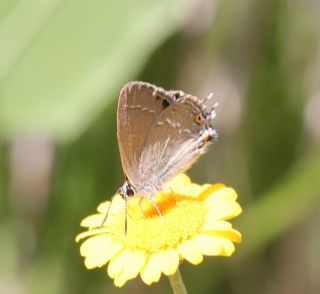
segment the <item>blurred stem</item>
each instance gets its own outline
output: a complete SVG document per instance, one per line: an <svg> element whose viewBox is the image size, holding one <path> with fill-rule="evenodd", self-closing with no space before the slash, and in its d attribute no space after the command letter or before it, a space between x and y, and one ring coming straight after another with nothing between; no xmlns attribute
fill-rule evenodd
<svg viewBox="0 0 320 294"><path fill-rule="evenodd" d="M176 272L174 275L168 276L174 294L187 294L187 291L180 273L179 269L178 268Z"/></svg>

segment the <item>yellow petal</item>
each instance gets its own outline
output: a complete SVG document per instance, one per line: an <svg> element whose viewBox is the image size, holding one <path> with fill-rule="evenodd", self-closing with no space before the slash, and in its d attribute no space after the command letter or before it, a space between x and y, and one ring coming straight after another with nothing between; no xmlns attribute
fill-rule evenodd
<svg viewBox="0 0 320 294"><path fill-rule="evenodd" d="M208 235L200 234L193 238L193 241L195 241L198 247L201 248L203 255L216 256L220 255L225 256L229 256L234 252L235 248L232 242L229 240L225 238L217 237Z"/></svg>
<svg viewBox="0 0 320 294"><path fill-rule="evenodd" d="M78 242L82 239L92 236L108 233L108 230L105 228L100 228L102 229L98 228L100 229L95 229L87 231L81 233L76 236L76 242Z"/></svg>
<svg viewBox="0 0 320 294"><path fill-rule="evenodd" d="M103 214L93 214L95 215L91 215L82 220L80 225L83 227L100 227L105 217L105 215Z"/></svg>
<svg viewBox="0 0 320 294"><path fill-rule="evenodd" d="M227 187L224 184L220 183L211 185L210 184L204 185L206 186L206 190L205 188L198 197L200 199L204 200L209 197L213 195L219 191L224 189Z"/></svg>
<svg viewBox="0 0 320 294"><path fill-rule="evenodd" d="M211 195L206 199L206 203L213 201L215 202L224 201L222 200L229 201L236 201L237 197L237 195L236 191L232 188L228 187L225 187L212 192ZM206 191L206 193L209 193L212 188L213 190L215 185Z"/></svg>
<svg viewBox="0 0 320 294"><path fill-rule="evenodd" d="M91 269L96 267L100 267L107 263L123 246L120 242L118 242L113 239L108 235L99 235L91 238L87 240L81 245L80 250L81 255L86 257L85 260L85 264L88 269Z"/></svg>
<svg viewBox="0 0 320 294"><path fill-rule="evenodd" d="M123 273L126 277L128 280L136 277L140 271L143 267L145 263L147 256L145 252L141 251L133 251L128 258L124 268Z"/></svg>
<svg viewBox="0 0 320 294"><path fill-rule="evenodd" d="M106 201L102 203L98 206L97 211L103 214L104 214L108 213L108 209L109 210L109 214L116 214L120 211L123 211L124 207L124 201L120 195L119 194L115 194L117 195L114 195L111 201ZM109 208L110 205L110 210Z"/></svg>
<svg viewBox="0 0 320 294"><path fill-rule="evenodd" d="M209 210L208 213L208 218L212 219L223 219L225 220L233 218L239 215L242 211L241 207L237 202L227 201L211 201L207 203L207 205Z"/></svg>
<svg viewBox="0 0 320 294"><path fill-rule="evenodd" d="M207 234L212 236L221 237L231 240L232 242L239 243L243 240L242 239L241 233L234 229L230 229L228 230L220 230L204 231L203 233Z"/></svg>
<svg viewBox="0 0 320 294"><path fill-rule="evenodd" d="M195 245L192 241L184 240L177 248L177 249L180 255L191 263L195 265L196 265L202 262L203 261L203 257L201 249Z"/></svg>
<svg viewBox="0 0 320 294"><path fill-rule="evenodd" d="M116 277L114 279L114 284L115 286L120 288L121 287L128 281L127 276L122 273L120 274Z"/></svg>
<svg viewBox="0 0 320 294"><path fill-rule="evenodd" d="M108 210L111 202L110 201L106 201L102 203L98 206L97 211L101 213L102 214L108 213L107 212Z"/></svg>
<svg viewBox="0 0 320 294"><path fill-rule="evenodd" d="M205 190L212 186L212 185L207 184L203 185L196 184L191 182L190 178L185 174L179 174L173 179L165 184L165 187L167 187L167 189L171 189L175 193L182 195L185 195L193 197L197 197Z"/></svg>
<svg viewBox="0 0 320 294"><path fill-rule="evenodd" d="M189 177L185 174L181 173L175 177L170 181L168 181L165 185L165 186L173 189L174 190L178 189L182 187L191 183L191 181Z"/></svg>
<svg viewBox="0 0 320 294"><path fill-rule="evenodd" d="M166 275L173 275L176 271L179 265L179 256L177 251L173 249L170 248L170 249L165 250L160 253L161 257L161 266L162 272Z"/></svg>
<svg viewBox="0 0 320 294"><path fill-rule="evenodd" d="M230 256L234 253L235 249L235 247L232 241L226 238L220 237L212 237L215 238L218 243L219 241L223 249L223 256Z"/></svg>
<svg viewBox="0 0 320 294"><path fill-rule="evenodd" d="M213 219L215 220L210 221L209 217L207 217L207 224L206 222L202 228L202 231L222 230L228 230L232 228L232 224L226 221L218 220Z"/></svg>
<svg viewBox="0 0 320 294"><path fill-rule="evenodd" d="M209 187L211 186L207 184L203 185L200 186L200 185L192 183L188 184L190 185L186 185L174 191L177 193L178 193L182 195L187 195L191 197L197 197L204 191Z"/></svg>
<svg viewBox="0 0 320 294"><path fill-rule="evenodd" d="M111 259L109 263L108 270L108 275L112 278L114 278L119 275L122 271L131 253L131 250L127 249L125 249Z"/></svg>
<svg viewBox="0 0 320 294"><path fill-rule="evenodd" d="M160 268L161 259L160 254L154 254L149 257L145 266L141 272L141 277L145 284L150 285L154 282L158 282L161 276L161 266Z"/></svg>

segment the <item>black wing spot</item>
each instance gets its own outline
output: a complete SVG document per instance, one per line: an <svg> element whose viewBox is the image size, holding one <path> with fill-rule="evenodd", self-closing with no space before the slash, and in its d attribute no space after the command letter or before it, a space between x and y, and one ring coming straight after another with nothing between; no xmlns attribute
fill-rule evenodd
<svg viewBox="0 0 320 294"><path fill-rule="evenodd" d="M156 98L156 100L159 100L161 97L157 95Z"/></svg>
<svg viewBox="0 0 320 294"><path fill-rule="evenodd" d="M176 101L180 99L181 97L181 95L179 91L178 91L174 93L173 96Z"/></svg>
<svg viewBox="0 0 320 294"><path fill-rule="evenodd" d="M162 108L163 110L167 108L170 104L168 100L167 99L163 99L162 104Z"/></svg>

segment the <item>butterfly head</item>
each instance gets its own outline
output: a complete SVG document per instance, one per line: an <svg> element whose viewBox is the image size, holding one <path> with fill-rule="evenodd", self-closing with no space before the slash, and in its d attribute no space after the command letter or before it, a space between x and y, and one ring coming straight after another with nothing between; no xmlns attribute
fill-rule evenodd
<svg viewBox="0 0 320 294"><path fill-rule="evenodd" d="M132 196L136 193L134 188L133 187L129 182L130 181L124 181L126 182L122 185L123 186L119 188L118 192L120 196L124 199L126 199Z"/></svg>

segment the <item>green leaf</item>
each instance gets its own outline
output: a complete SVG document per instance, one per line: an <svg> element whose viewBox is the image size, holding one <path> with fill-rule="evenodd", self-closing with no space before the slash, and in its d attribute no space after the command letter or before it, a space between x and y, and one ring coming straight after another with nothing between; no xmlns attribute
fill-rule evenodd
<svg viewBox="0 0 320 294"><path fill-rule="evenodd" d="M284 178L276 186L250 206L248 208L244 207L243 214L234 226L240 230L243 236L243 242L239 247L239 251L235 256L235 261L255 252L264 247L269 243L279 237L292 226L306 217L314 209L319 208L320 198L319 182L320 176L320 152L310 155L301 162Z"/></svg>
<svg viewBox="0 0 320 294"><path fill-rule="evenodd" d="M0 21L0 56L0 137L7 139L24 132L39 132L61 141L73 139L80 134L112 99L116 99L121 87L137 73L145 63L148 57L163 41L180 28L192 7L194 1L170 0L159 1L141 0L136 1L124 0L107 1L103 0L83 1L74 0L66 1L51 0L41 1L32 0L28 1L19 1L9 7L4 5L6 12L0 13L3 17Z"/></svg>

